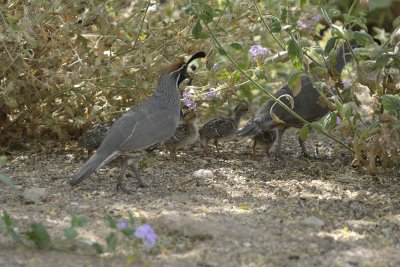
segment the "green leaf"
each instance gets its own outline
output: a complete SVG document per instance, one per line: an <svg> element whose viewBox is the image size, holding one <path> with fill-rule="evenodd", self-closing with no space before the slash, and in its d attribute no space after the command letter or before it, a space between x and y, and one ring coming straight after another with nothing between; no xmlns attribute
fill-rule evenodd
<svg viewBox="0 0 400 267"><path fill-rule="evenodd" d="M400 112L400 96L398 95L392 95L386 94L381 97L381 102L385 110L390 111L388 112L393 112L395 113Z"/></svg>
<svg viewBox="0 0 400 267"><path fill-rule="evenodd" d="M0 156L0 167L4 165L7 159L5 156Z"/></svg>
<svg viewBox="0 0 400 267"><path fill-rule="evenodd" d="M299 69L302 67L301 60L302 56L301 58L302 53L301 49L297 42L293 39L290 39L288 42L288 56L291 60L295 66L295 67Z"/></svg>
<svg viewBox="0 0 400 267"><path fill-rule="evenodd" d="M120 83L123 85L127 87L134 87L135 83L135 81L131 79L123 78L125 79L120 79Z"/></svg>
<svg viewBox="0 0 400 267"><path fill-rule="evenodd" d="M293 93L294 97L295 96L300 92L301 86L301 77L305 75L304 74L303 71L299 70L298 70L294 72L289 76L288 85L289 87Z"/></svg>
<svg viewBox="0 0 400 267"><path fill-rule="evenodd" d="M115 229L117 229L117 222L111 215L107 214L106 218L110 228Z"/></svg>
<svg viewBox="0 0 400 267"><path fill-rule="evenodd" d="M282 29L282 27L280 21L275 17L271 16L270 19L271 17L271 31L274 33L279 33Z"/></svg>
<svg viewBox="0 0 400 267"><path fill-rule="evenodd" d="M303 9L304 9L305 5L307 4L307 0L300 0L300 8Z"/></svg>
<svg viewBox="0 0 400 267"><path fill-rule="evenodd" d="M325 55L328 55L334 48L336 44L336 42L339 38L335 36L333 37L331 37L326 44L324 51Z"/></svg>
<svg viewBox="0 0 400 267"><path fill-rule="evenodd" d="M202 12L201 17L204 21L208 23L213 21L213 10L211 6L207 4L204 3L202 6L203 8Z"/></svg>
<svg viewBox="0 0 400 267"><path fill-rule="evenodd" d="M328 70L324 67L315 67L311 69L311 72L319 75L323 75L328 73Z"/></svg>
<svg viewBox="0 0 400 267"><path fill-rule="evenodd" d="M3 210L3 213L2 220L5 225L7 229L7 230L12 229L12 228L15 224L15 222L6 211L7 210Z"/></svg>
<svg viewBox="0 0 400 267"><path fill-rule="evenodd" d="M206 35L202 32L203 28L200 21L197 21L192 30L192 33L195 39L203 39L207 38L207 35Z"/></svg>
<svg viewBox="0 0 400 267"><path fill-rule="evenodd" d="M15 185L15 184L11 177L4 175L0 173L0 181L1 181L10 187L14 189L16 188Z"/></svg>
<svg viewBox="0 0 400 267"><path fill-rule="evenodd" d="M370 44L374 42L372 37L368 34L363 32L354 32L354 38L359 45L364 46L368 44Z"/></svg>
<svg viewBox="0 0 400 267"><path fill-rule="evenodd" d="M103 247L98 243L96 242L92 243L91 245L95 250L97 254L102 254L104 251Z"/></svg>
<svg viewBox="0 0 400 267"><path fill-rule="evenodd" d="M299 136L302 141L306 141L307 138L309 133L309 129L308 125L305 124L301 129L299 135Z"/></svg>
<svg viewBox="0 0 400 267"><path fill-rule="evenodd" d="M280 11L281 15L280 17L281 21L285 22L287 21L287 17L288 13L287 8L284 6L282 6Z"/></svg>
<svg viewBox="0 0 400 267"><path fill-rule="evenodd" d="M78 235L77 231L72 228L66 228L68 229L64 229L64 235L67 239L72 240L74 240Z"/></svg>
<svg viewBox="0 0 400 267"><path fill-rule="evenodd" d="M52 247L52 243L50 235L49 235L47 230L42 224L38 223L33 223L31 226L31 231L27 232L26 234L28 238L29 239L33 241L39 247L48 249Z"/></svg>
<svg viewBox="0 0 400 267"><path fill-rule="evenodd" d="M116 247L117 243L117 235L113 232L111 233L106 237L107 249L109 251L114 251Z"/></svg>
<svg viewBox="0 0 400 267"><path fill-rule="evenodd" d="M77 227L81 227L87 224L87 220L85 218L76 216L77 215L72 215L71 223L71 227L73 228Z"/></svg>
<svg viewBox="0 0 400 267"><path fill-rule="evenodd" d="M338 9L332 8L328 9L327 11L329 18L332 18L337 17L342 15L342 11L341 13Z"/></svg>
<svg viewBox="0 0 400 267"><path fill-rule="evenodd" d="M226 51L222 48L218 48L218 51L220 55L226 56L227 55Z"/></svg>
<svg viewBox="0 0 400 267"><path fill-rule="evenodd" d="M329 130L333 129L336 125L337 119L337 114L333 112L331 112L324 118L323 122L323 126L325 130Z"/></svg>
<svg viewBox="0 0 400 267"><path fill-rule="evenodd" d="M232 43L230 45L233 49L238 50L242 50L243 49L242 45L236 42Z"/></svg>

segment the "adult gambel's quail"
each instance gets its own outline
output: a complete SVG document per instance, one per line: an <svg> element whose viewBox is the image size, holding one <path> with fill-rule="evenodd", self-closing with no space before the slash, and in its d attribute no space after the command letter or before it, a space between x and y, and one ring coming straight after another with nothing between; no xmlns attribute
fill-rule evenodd
<svg viewBox="0 0 400 267"><path fill-rule="evenodd" d="M300 128L305 124L296 118L285 109L279 105L275 105L272 112L277 115L284 123L278 123L271 117L270 110L274 104L274 100L267 100L256 113L255 117L245 124L238 132L238 136L255 136L273 128L277 128L277 137L276 156L280 156L282 136L285 130L289 127L295 127ZM278 98L286 94L291 96L294 101L293 111L309 122L315 121L323 117L329 110L326 105L320 103L320 95L313 85L310 79L305 76L301 78L301 88L298 94L295 97L287 84L273 95ZM352 57L346 44L338 48L336 52L335 70L340 75L347 61L349 61ZM304 155L308 157L308 154L303 140L299 137L298 139ZM282 101L287 105L289 105L288 101L284 100Z"/></svg>
<svg viewBox="0 0 400 267"><path fill-rule="evenodd" d="M164 142L165 147L169 152L172 160L177 161L176 152L177 148L178 149L194 143L199 137L198 126L196 125L197 119L196 113L192 110L185 113L184 114L182 119L182 123L179 124L174 134L171 138Z"/></svg>
<svg viewBox="0 0 400 267"><path fill-rule="evenodd" d="M249 111L249 107L248 103L244 102L236 107L234 111L234 118L220 117L215 118L203 125L199 132L200 136L201 145L205 154L209 153L208 152L208 142L213 139L217 150L218 155L220 153L218 145L218 140L227 138L235 136L242 116Z"/></svg>
<svg viewBox="0 0 400 267"><path fill-rule="evenodd" d="M113 123L112 127L108 131L103 141L98 149L73 177L70 183L73 187L83 180L88 177L99 168L119 156L124 156L124 162L118 179L117 188L129 193L131 191L127 189L123 181L128 166L133 164L133 171L140 185L144 186L137 169L138 165L144 154L145 149L157 143L165 141L173 135L179 123L180 111L180 96L178 86L182 81L189 77L187 72L188 64L192 61L198 58L202 58L206 56L205 52L197 52L185 63L183 59L167 68L161 73L156 91L147 101L136 107L132 108L119 119Z"/></svg>

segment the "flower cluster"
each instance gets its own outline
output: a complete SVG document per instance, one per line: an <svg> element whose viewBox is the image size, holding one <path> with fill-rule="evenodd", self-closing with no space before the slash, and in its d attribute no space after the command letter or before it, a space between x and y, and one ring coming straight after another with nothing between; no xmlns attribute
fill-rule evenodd
<svg viewBox="0 0 400 267"><path fill-rule="evenodd" d="M265 59L270 54L270 50L267 48L263 47L260 45L254 45L250 47L249 52L250 56L255 60L261 59Z"/></svg>
<svg viewBox="0 0 400 267"><path fill-rule="evenodd" d="M217 90L216 92L215 88L210 88L208 92L207 91L207 96L211 98L213 98L217 97Z"/></svg>
<svg viewBox="0 0 400 267"><path fill-rule="evenodd" d="M136 228L134 233L133 234L136 238L140 239L142 240L142 244L144 249L148 249L152 247L156 244L158 236L157 235L153 230L151 226L147 224L142 224ZM124 234L128 235L132 235L132 229L129 228L129 224L128 221L124 220L120 220L117 224L118 228L119 229L124 232Z"/></svg>
<svg viewBox="0 0 400 267"><path fill-rule="evenodd" d="M189 108L190 109L194 109L197 105L194 99L194 94L189 92L184 92L183 94L183 98L182 100L185 106Z"/></svg>
<svg viewBox="0 0 400 267"><path fill-rule="evenodd" d="M302 30L313 30L315 26L323 17L321 14L316 14L311 17L312 18L307 17L303 18L298 21L297 22L297 26Z"/></svg>
<svg viewBox="0 0 400 267"><path fill-rule="evenodd" d="M158 236L157 235L153 230L151 226L147 224L143 224L136 228L134 235L136 235L134 236L142 240L143 244L143 248L148 249L152 247L156 244Z"/></svg>

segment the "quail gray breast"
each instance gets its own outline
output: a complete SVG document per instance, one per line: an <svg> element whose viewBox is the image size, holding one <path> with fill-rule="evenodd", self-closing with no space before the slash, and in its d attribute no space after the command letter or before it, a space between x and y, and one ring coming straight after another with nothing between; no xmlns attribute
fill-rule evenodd
<svg viewBox="0 0 400 267"><path fill-rule="evenodd" d="M182 81L189 77L187 70L188 64L195 59L205 57L205 52L199 52L195 54L186 62L183 59L167 68L162 71L159 79L157 88L155 92L147 101L136 107L132 108L120 118L114 122L97 150L81 168L74 174L70 184L75 186L89 176L99 168L119 156L123 157L124 161L117 183L117 188L128 193L133 192L127 188L123 182L127 168L132 164L134 173L140 185L145 186L138 173L138 164L145 153L145 149L157 143L162 142L170 138L174 133L179 123L180 111L180 96L178 86Z"/></svg>
<svg viewBox="0 0 400 267"><path fill-rule="evenodd" d="M213 141L218 153L220 153L218 142L220 139L224 139L236 136L237 129L241 119L243 115L249 111L249 107L248 103L241 103L235 108L234 113L234 118L222 117L218 117L211 120L202 126L199 132L200 136L201 145L204 152L206 155L208 152L208 144L210 140L215 140Z"/></svg>
<svg viewBox="0 0 400 267"><path fill-rule="evenodd" d="M187 146L194 143L199 138L199 133L197 123L197 116L195 112L191 110L183 114L182 123L179 124L174 134L171 138L164 142L165 147L169 152L172 160L176 161L177 159L176 154L176 150Z"/></svg>

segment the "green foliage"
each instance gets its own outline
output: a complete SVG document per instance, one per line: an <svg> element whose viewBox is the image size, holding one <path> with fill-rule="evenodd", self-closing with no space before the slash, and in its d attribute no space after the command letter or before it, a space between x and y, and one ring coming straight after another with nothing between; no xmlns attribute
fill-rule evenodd
<svg viewBox="0 0 400 267"><path fill-rule="evenodd" d="M47 230L42 224L38 223L34 223L31 225L31 229L30 231L26 233L27 238L35 243L38 247L48 249L52 247L52 241L50 236Z"/></svg>

